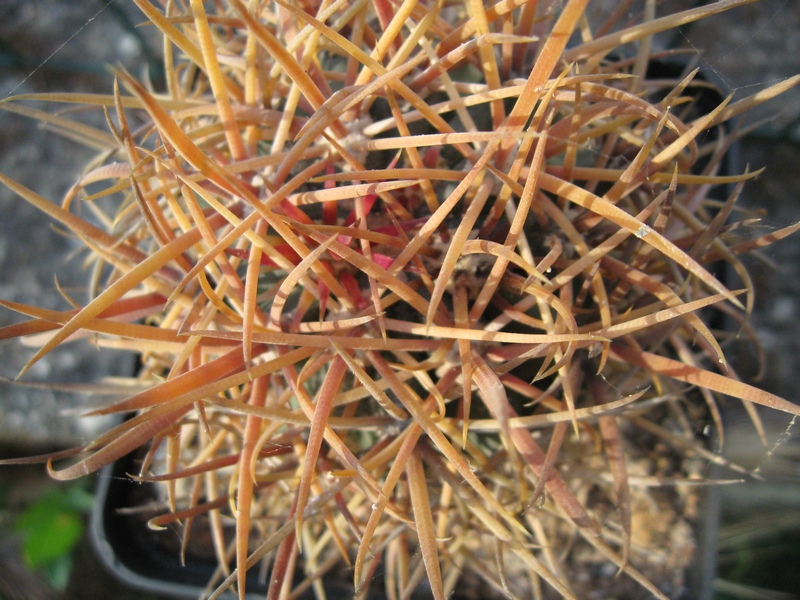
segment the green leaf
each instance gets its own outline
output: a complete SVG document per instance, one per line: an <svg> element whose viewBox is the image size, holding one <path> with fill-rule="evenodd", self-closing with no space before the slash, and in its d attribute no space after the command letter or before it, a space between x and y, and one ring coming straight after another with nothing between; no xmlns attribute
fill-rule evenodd
<svg viewBox="0 0 800 600"><path fill-rule="evenodd" d="M23 552L25 560L33 570L70 553L83 534L84 526L80 514L71 504L68 492L60 490L54 490L44 495L21 515L15 527L23 536Z"/></svg>

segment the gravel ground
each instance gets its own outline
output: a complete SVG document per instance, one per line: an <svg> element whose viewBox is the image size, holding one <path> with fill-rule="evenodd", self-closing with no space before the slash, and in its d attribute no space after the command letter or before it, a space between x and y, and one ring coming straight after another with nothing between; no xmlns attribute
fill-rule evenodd
<svg viewBox="0 0 800 600"><path fill-rule="evenodd" d="M105 0L0 0L0 97L27 92L64 91L109 92L110 78L104 64L122 64L138 75L142 64L158 52L158 44L147 38L147 31L130 27L140 19L131 1L117 0L109 5ZM800 72L800 2L796 0L764 0L683 29L673 41L692 51L700 66L715 74L733 91L745 94ZM745 542L756 548L758 533L769 529L790 537L778 544L777 566L791 544L800 545L797 524L785 525L782 515L800 509L800 436L795 429L768 460L752 429L731 401L728 407L727 453L752 467L761 464L768 482L722 489L723 511L727 519L721 531L721 563L727 576L743 568L730 548ZM56 268L60 285L76 290L87 277L78 260L62 261L74 246L24 203L2 187L0 203L0 298L51 307L62 307L54 291L52 269ZM769 249L762 259L752 262L758 288L758 305L751 322L763 340L767 368L757 385L796 402L800 401L796 375L800 370L800 236ZM766 210L765 226L780 227L800 220L800 90L796 90L756 114L759 119L771 118L742 142L741 163L768 169L764 175L744 188L743 205ZM83 443L105 424L78 420L72 416L93 401L87 398L38 389L32 390L0 383L0 450L5 454L20 454ZM58 201L93 153L80 146L47 132L28 119L0 111L0 170L51 200ZM126 357L100 353L85 343L48 356L30 373L31 379L72 382L128 372L132 365ZM0 376L13 379L29 355L5 343L0 346ZM800 589L797 569L776 569L768 583L787 592ZM784 416L764 412L772 446L789 427ZM755 377L753 356L731 350L741 376L746 379ZM745 537L731 527L757 515L768 520L752 526ZM17 320L11 313L1 311L0 327ZM89 553L83 549L80 564L92 565ZM79 597L110 597L107 591Z"/></svg>
<svg viewBox="0 0 800 600"><path fill-rule="evenodd" d="M25 93L65 91L109 93L111 78L107 65L122 65L136 74L152 49L131 32L133 23L140 19L132 2L78 1L34 0L30 2L0 1L0 38L3 62L0 71L0 97ZM78 245L51 227L38 211L3 187L0 195L0 291L0 298L61 310L66 305L56 292L52 273L55 269L59 283L80 300L88 275L82 268L80 258L71 255ZM58 202L94 154L91 149L42 129L34 120L4 112L0 113L0 171L52 201ZM108 424L101 420L77 419L77 413L91 400L73 395L1 384L0 437L4 443L31 447L68 446L88 440ZM74 382L95 381L104 376L128 374L133 364L127 356L97 351L88 344L74 344L45 358L30 371L30 380ZM15 345L0 344L0 376L13 379L30 356ZM84 120L104 129L103 116L96 112L81 116ZM5 309L0 312L0 326L21 320Z"/></svg>

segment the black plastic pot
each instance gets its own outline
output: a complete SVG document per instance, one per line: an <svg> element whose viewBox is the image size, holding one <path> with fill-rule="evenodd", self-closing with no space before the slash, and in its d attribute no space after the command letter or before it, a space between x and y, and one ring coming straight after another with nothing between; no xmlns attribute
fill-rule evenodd
<svg viewBox="0 0 800 600"><path fill-rule="evenodd" d="M179 552L173 547L165 547L163 536L149 530L146 521L152 514L130 511L152 501L154 497L151 485L134 482L126 474L136 472L134 462L127 458L110 465L101 471L96 492L96 500L91 519L92 540L98 555L109 571L128 586L156 593L161 596L179 598L198 598L213 574L216 564L212 561L202 561L191 558L181 565ZM252 582L252 597L264 597L264 589L259 589L257 580ZM226 600L234 598L234 594L227 594Z"/></svg>
<svg viewBox="0 0 800 600"><path fill-rule="evenodd" d="M217 562L210 538L198 541L197 534L203 535L203 527L196 523L184 565L180 560L180 537L178 532L152 531L147 526L148 520L164 510L150 509L156 497L155 485L131 480L128 474L139 472L139 466L134 453L104 468L99 475L94 507L91 517L91 535L93 544L101 561L110 572L127 586L155 593L164 598L200 598L217 568ZM352 594L352 571L338 568L324 584L328 599L349 598ZM247 573L247 599L263 599L267 591L267 583L254 568ZM376 584L366 600L384 600L384 596L377 591L381 587ZM297 600L315 600L313 592L309 590ZM237 600L238 596L231 591L221 596L226 600ZM413 599L422 600L428 596L414 594Z"/></svg>
<svg viewBox="0 0 800 600"><path fill-rule="evenodd" d="M696 547L687 575L687 591L682 597L688 600L714 600L714 585L717 569L717 553L722 504L719 486L709 485L698 488L698 516L694 526ZM710 84L714 87L695 87L695 102L702 113L706 114L718 106L725 99L723 92L727 92L727 86L713 70L701 70L696 79ZM653 61L648 68L648 78L666 78L675 79L685 76L691 65L686 54L658 61ZM740 143L735 141L723 158L720 175L729 175L741 173ZM724 202L736 186L730 184L713 190L709 195ZM714 328L731 330L739 327L718 312L718 321L710 323ZM724 468L711 463L708 475L710 481L724 477ZM723 264L715 275L726 286L729 278L727 264ZM729 121L722 126L726 134L732 134L735 125ZM709 441L710 447L716 447L717 439L716 434Z"/></svg>

